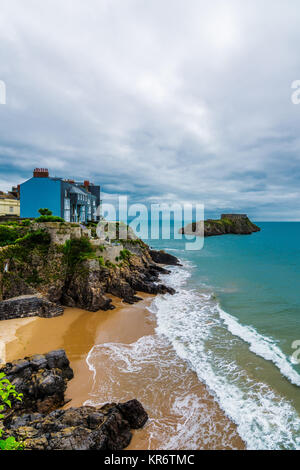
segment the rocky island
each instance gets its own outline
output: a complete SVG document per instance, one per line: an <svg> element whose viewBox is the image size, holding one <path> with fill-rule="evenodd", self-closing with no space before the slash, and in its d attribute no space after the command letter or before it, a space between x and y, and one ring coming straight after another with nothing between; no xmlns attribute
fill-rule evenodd
<svg viewBox="0 0 300 470"><path fill-rule="evenodd" d="M179 233L187 235L194 235L199 236L203 234L203 231L205 237L222 235L229 234L247 235L256 232L261 231L259 227L250 221L246 214L222 214L220 220L207 219L204 223L204 228L203 226L203 222L196 222L192 223L181 229L180 229Z"/></svg>

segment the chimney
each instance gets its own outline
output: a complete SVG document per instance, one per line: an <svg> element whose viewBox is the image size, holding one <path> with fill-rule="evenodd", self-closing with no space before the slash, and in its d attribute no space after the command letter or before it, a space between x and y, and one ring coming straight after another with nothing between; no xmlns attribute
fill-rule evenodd
<svg viewBox="0 0 300 470"><path fill-rule="evenodd" d="M84 186L86 190L89 190L90 182L87 180L84 181Z"/></svg>
<svg viewBox="0 0 300 470"><path fill-rule="evenodd" d="M47 178L49 177L49 173L48 169L42 168L35 168L33 173L33 177L38 178Z"/></svg>

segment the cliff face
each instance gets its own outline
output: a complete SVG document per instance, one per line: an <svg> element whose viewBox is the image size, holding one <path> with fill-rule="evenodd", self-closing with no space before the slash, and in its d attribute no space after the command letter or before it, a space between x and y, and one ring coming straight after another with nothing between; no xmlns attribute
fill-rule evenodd
<svg viewBox="0 0 300 470"><path fill-rule="evenodd" d="M158 282L158 274L168 272L154 261L158 259L159 263L167 263L174 264L177 259L166 254L163 258L158 252L150 251L148 246L139 239L108 241L91 237L91 231L75 227L71 224L35 224L29 229L27 234L12 244L0 248L0 300L7 302L0 302L0 319L35 315L52 316L62 313L55 308L51 309L48 301L66 306L77 307L92 311L114 309L109 294L122 298L125 302L132 303L140 300L136 295L137 291L155 294L168 292L172 294L174 290ZM38 303L42 303L41 296L46 299L39 312ZM23 296L31 296L31 301L19 299ZM18 297L14 304L9 303L13 297Z"/></svg>
<svg viewBox="0 0 300 470"><path fill-rule="evenodd" d="M180 233L188 235L200 235L204 234L205 237L229 234L247 235L256 232L260 231L260 228L249 220L247 216L243 214L223 214L219 220L208 219L204 222L198 222L190 224L180 230Z"/></svg>

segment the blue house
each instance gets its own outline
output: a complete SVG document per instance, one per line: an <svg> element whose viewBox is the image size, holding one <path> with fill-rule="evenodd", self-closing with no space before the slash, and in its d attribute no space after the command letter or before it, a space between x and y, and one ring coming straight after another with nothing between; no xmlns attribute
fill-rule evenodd
<svg viewBox="0 0 300 470"><path fill-rule="evenodd" d="M100 186L94 185L88 181L80 182L76 182L72 180L65 180L61 178L50 177L47 169L36 168L33 173L33 177L26 181L20 185L20 218L34 218L39 216L38 210L41 208L47 208L52 211L53 215L64 218L66 222L79 222L96 221L99 219L100 201Z"/></svg>

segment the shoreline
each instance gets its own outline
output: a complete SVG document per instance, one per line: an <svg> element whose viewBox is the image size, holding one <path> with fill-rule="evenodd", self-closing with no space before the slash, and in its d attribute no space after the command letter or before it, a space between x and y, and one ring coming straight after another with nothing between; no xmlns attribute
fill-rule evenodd
<svg viewBox="0 0 300 470"><path fill-rule="evenodd" d="M87 356L95 345L111 344L130 345L134 344L143 337L155 338L155 331L156 321L147 309L155 296L138 292L138 295L144 299L133 305L124 304L119 298L112 298L116 309L108 312L101 311L94 313L75 308L66 308L62 316L49 319L39 318L8 320L0 323L0 339L6 336L6 362L35 354L39 354L58 349L64 349L70 361L71 366L74 372L74 377L68 384L65 396L67 402L64 408L81 406L91 398L94 382L93 372L89 368L87 362ZM180 375L183 370L193 395L209 409L209 414L217 421L214 425L218 433L222 433L225 426L235 448L244 449L244 444L236 431L236 426L227 418L214 400L207 391L205 386L199 382L195 373L190 370L180 359L179 366L175 364L174 375L177 375L176 366L180 369ZM166 377L167 385L170 389L168 398L163 391L159 383L154 382L155 396L164 422L171 423L172 428L180 427L180 419L172 414L172 401L170 396L175 387L176 392L177 383L173 384L171 377ZM143 429L135 431L130 445L127 449L131 450L144 449L160 449L161 441L157 436L152 437L150 412L150 424ZM112 390L113 395L120 393L119 388L128 389L120 369L114 369L115 365L109 356L97 366L97 375L104 384L111 371L113 383L118 383L118 390ZM138 398L143 404L142 392L137 381L136 390L127 398ZM200 448L212 448L209 444L203 443L199 440L196 445ZM219 443L215 442L213 448L230 448L222 445L221 438ZM178 389L179 398L182 392L182 383ZM153 366L149 373L155 376L155 371ZM115 400L119 401L120 397L116 396Z"/></svg>

